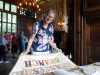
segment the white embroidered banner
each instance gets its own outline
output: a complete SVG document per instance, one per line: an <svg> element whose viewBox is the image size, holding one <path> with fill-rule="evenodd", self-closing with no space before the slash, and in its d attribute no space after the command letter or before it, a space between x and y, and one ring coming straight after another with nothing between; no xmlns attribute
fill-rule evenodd
<svg viewBox="0 0 100 75"><path fill-rule="evenodd" d="M66 57L63 53L59 52L58 53L54 53L47 55L37 55L39 56L35 55L21 55L15 65L11 71L9 75L38 75L39 74L40 75L39 72L42 73L44 73L44 70L46 73L48 69L48 72L51 71L55 70L57 65L66 64L67 68L72 68L77 67L74 63L69 60L68 57ZM38 71L38 74L35 73Z"/></svg>

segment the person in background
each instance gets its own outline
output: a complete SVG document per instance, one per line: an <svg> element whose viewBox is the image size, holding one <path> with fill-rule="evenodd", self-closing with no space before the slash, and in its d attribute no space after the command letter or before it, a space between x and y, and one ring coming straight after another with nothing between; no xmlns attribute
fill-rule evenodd
<svg viewBox="0 0 100 75"><path fill-rule="evenodd" d="M15 33L12 33L12 42L11 40L12 44L11 50L13 57L14 58L15 58L17 54L18 50L18 43L17 38Z"/></svg>
<svg viewBox="0 0 100 75"><path fill-rule="evenodd" d="M6 57L7 45L8 43L6 39L5 39L3 34L0 34L0 63L8 63L10 61L7 61Z"/></svg>
<svg viewBox="0 0 100 75"><path fill-rule="evenodd" d="M4 37L7 41L8 43L7 44L8 52L12 52L9 50L11 50L10 45L11 47L11 35L10 37L11 33L7 32L5 32Z"/></svg>
<svg viewBox="0 0 100 75"><path fill-rule="evenodd" d="M19 47L19 53L23 52L23 50L24 52L27 46L28 40L28 39L24 34L24 32L20 32L19 37L18 35Z"/></svg>
<svg viewBox="0 0 100 75"><path fill-rule="evenodd" d="M54 39L53 35L54 31L54 28L52 23L55 17L55 11L54 10L50 10L46 13L45 14L45 15L43 19L34 23L33 29L33 33L29 40L27 49L25 53L26 55L30 50L32 45L32 53L36 55L47 54L51 53L51 46L55 48L57 48L55 42L54 44Z"/></svg>

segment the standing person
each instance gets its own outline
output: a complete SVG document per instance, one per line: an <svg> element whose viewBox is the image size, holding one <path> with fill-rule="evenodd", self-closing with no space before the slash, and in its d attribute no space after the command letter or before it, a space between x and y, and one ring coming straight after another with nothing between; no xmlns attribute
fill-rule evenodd
<svg viewBox="0 0 100 75"><path fill-rule="evenodd" d="M32 53L36 55L47 54L49 54L51 51L50 45L51 47L51 45L56 48L56 44L54 42L53 32L54 32L53 24L52 23L55 17L55 13L54 10L49 10L46 14L44 18L42 19L44 20L38 21L36 22L33 27L33 33L29 40L27 49L25 53L26 55L30 50L32 45Z"/></svg>
<svg viewBox="0 0 100 75"><path fill-rule="evenodd" d="M3 34L0 34L0 63L5 63L6 62L7 63L8 62L6 58L6 56L7 44L8 43L6 39L4 38Z"/></svg>
<svg viewBox="0 0 100 75"><path fill-rule="evenodd" d="M17 41L18 43L17 38L15 33L12 33L12 46L11 50L12 52L13 58L15 58L18 51L18 45Z"/></svg>
<svg viewBox="0 0 100 75"><path fill-rule="evenodd" d="M10 33L6 32L5 33L4 38L6 39L8 43L7 44L8 51L10 51L10 39L11 41Z"/></svg>
<svg viewBox="0 0 100 75"><path fill-rule="evenodd" d="M24 32L20 32L19 39L18 37L19 44L20 53L19 51L20 54L22 52L25 51L26 47L26 45L28 41L27 37L24 35Z"/></svg>

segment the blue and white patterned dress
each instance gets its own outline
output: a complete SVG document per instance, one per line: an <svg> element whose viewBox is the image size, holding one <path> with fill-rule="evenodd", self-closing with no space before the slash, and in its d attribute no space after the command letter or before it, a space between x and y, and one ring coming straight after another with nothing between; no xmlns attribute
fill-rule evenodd
<svg viewBox="0 0 100 75"><path fill-rule="evenodd" d="M54 29L52 24L49 24L47 28L44 28L43 25L43 21L38 21L38 23L37 21L33 27L33 33L35 34L37 30L37 33L34 40L32 47L34 52L46 52L50 51L50 47L48 43L49 39L52 39L50 38L54 36L53 35Z"/></svg>

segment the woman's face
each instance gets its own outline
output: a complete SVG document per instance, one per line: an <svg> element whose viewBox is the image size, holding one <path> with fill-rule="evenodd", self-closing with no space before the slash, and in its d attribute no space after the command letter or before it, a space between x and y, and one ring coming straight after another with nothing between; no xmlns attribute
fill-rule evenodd
<svg viewBox="0 0 100 75"><path fill-rule="evenodd" d="M50 23L53 22L55 15L54 13L49 13L45 20L48 25Z"/></svg>

